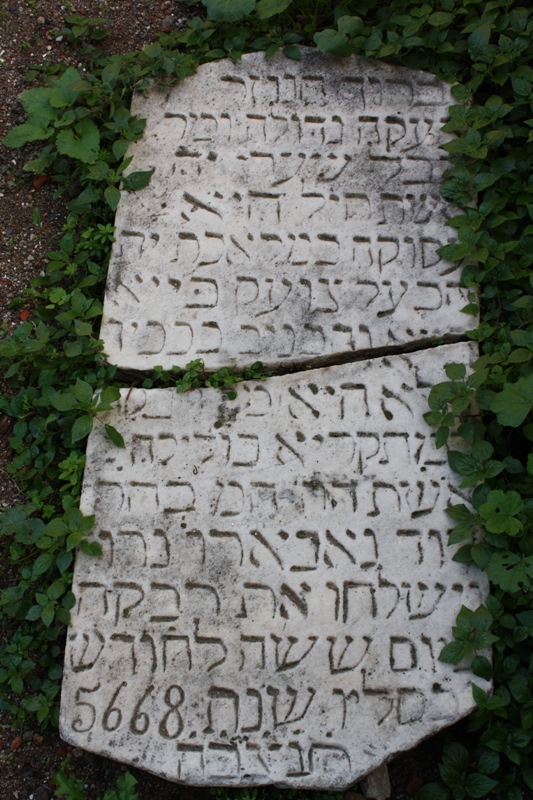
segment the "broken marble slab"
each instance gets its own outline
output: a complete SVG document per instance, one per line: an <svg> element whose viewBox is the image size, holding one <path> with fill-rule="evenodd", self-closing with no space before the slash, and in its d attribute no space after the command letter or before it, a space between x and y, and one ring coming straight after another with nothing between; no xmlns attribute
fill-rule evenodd
<svg viewBox="0 0 533 800"><path fill-rule="evenodd" d="M445 225L454 210L438 193L442 175L448 163L441 145L452 137L440 131L453 101L449 86L429 74L359 58L338 59L304 47L300 63L280 55L265 60L263 53L247 54L240 61L222 60L207 64L166 93L154 88L133 97L132 112L147 121L143 139L130 147L131 170L155 170L148 187L136 193L123 191L116 215L116 238L110 262L101 333L110 363L137 370L180 365L200 357L209 371L236 363L240 368L259 360L270 366L298 363L329 363L334 356L458 335L471 326L471 319L459 311L468 301L467 289L459 287L459 269L438 256L437 249L454 239L454 231Z"/></svg>
<svg viewBox="0 0 533 800"><path fill-rule="evenodd" d="M475 360L476 345L465 343L239 384L230 390L203 389L179 396L172 390L124 389L116 408L101 419L122 431L127 448L115 448L98 423L89 437L81 507L84 513L97 515L92 537L104 548L100 558L77 554L73 590L76 600L67 640L61 707L61 735L67 742L179 782L200 785L276 785L344 789L394 756L473 710L469 664L447 665L437 660L462 604L475 609L487 596L486 576L475 568L452 561L446 535L452 524L445 508L468 499L448 465L445 451L434 449L434 430L422 420L430 387L445 378L444 364Z"/></svg>

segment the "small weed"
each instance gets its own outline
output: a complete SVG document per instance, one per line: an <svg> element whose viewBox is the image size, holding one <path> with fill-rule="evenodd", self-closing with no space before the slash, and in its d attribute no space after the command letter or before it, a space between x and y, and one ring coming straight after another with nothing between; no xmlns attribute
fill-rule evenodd
<svg viewBox="0 0 533 800"><path fill-rule="evenodd" d="M86 795L84 789L84 781L69 772L71 766L70 762L67 758L61 766L60 770L53 779L56 786L55 796L63 798L66 800L86 800ZM136 779L128 772L118 777L115 788L107 791L101 798L95 798L95 800L138 800L138 796L134 788L137 783Z"/></svg>

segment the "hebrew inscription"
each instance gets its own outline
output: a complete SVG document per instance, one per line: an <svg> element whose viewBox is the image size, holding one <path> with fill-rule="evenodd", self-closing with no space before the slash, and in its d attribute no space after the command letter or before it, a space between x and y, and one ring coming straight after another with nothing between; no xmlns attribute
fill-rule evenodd
<svg viewBox="0 0 533 800"><path fill-rule="evenodd" d="M89 439L82 502L83 513L97 515L93 535L104 551L100 559L78 554L74 583L73 625L68 632L61 716L61 734L68 742L185 783L345 788L390 757L473 710L468 667L441 664L437 659L462 604L476 609L488 592L483 574L451 561L445 550L450 521L444 509L466 498L422 416L430 386L444 379L444 364L476 358L473 344L461 344L238 385L234 400L229 392L210 389L179 396L171 390L123 390L118 408L103 419L122 431L127 449L117 449L105 435L103 425L96 425Z"/></svg>
<svg viewBox="0 0 533 800"><path fill-rule="evenodd" d="M301 63L282 56L266 59L262 53L245 55L240 62L224 60L205 65L166 94L153 90L134 98L132 112L147 119L144 138L131 148L133 170L156 169L147 188L137 193L123 192L116 215L116 237L109 272L101 334L110 361L126 368L147 369L159 364L168 367L200 357L211 370L236 362L242 367L261 359L265 364L320 363L336 355L462 333L471 324L460 310L469 299L460 286L457 268L441 259L436 250L453 239L453 230L444 225L452 210L439 193L439 182L447 163L441 145L450 138L440 131L453 101L449 86L431 75L356 58L338 59L304 48Z"/></svg>

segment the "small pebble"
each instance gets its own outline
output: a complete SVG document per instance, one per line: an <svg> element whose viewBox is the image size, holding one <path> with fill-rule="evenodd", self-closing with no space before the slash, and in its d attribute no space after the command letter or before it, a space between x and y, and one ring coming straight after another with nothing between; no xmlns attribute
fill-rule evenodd
<svg viewBox="0 0 533 800"><path fill-rule="evenodd" d="M72 751L72 756L78 759L84 756L84 752L81 748L75 747Z"/></svg>
<svg viewBox="0 0 533 800"><path fill-rule="evenodd" d="M25 731L23 735L23 741L32 741L34 736L34 732L32 731Z"/></svg>
<svg viewBox="0 0 533 800"><path fill-rule="evenodd" d="M161 29L165 32L169 32L172 30L174 22L173 17L170 15L166 15L161 24Z"/></svg>
<svg viewBox="0 0 533 800"><path fill-rule="evenodd" d="M405 788L406 794L412 797L416 794L421 787L423 783L423 779L416 773L412 773L409 779L406 784Z"/></svg>
<svg viewBox="0 0 533 800"><path fill-rule="evenodd" d="M17 749L21 746L23 741L22 737L18 736L13 739L13 740L11 744L11 748L9 748L13 751Z"/></svg>
<svg viewBox="0 0 533 800"><path fill-rule="evenodd" d="M36 21L37 25L41 26L45 24L45 19L43 16L39 16Z"/></svg>

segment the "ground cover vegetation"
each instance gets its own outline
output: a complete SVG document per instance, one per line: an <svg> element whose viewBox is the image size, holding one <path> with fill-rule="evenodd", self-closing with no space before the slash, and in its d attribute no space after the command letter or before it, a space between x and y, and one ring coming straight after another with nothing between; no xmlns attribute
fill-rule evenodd
<svg viewBox="0 0 533 800"><path fill-rule="evenodd" d="M21 302L33 312L0 346L7 386L0 409L16 420L10 442L15 455L10 470L27 501L1 514L2 555L12 563L13 584L0 595L0 621L9 642L0 651L1 706L23 720L33 714L42 725L57 723L64 635L74 601L71 584L75 548L99 557L99 545L85 539L95 521L78 510L86 438L99 416L118 398L118 386L175 386L181 392L204 384L230 388L237 379L262 377L261 363L240 376L227 369L207 378L199 361L168 373L160 368L144 379L124 375L104 362L98 334L106 269L114 233L113 218L122 190L136 191L146 186L152 173L128 171L127 145L142 136L144 121L129 115L131 94L153 81L166 86L193 74L199 64L223 57L240 58L244 52L264 50L268 56L282 49L288 58L299 59L299 45L313 45L340 58L356 54L428 71L452 83L455 100L445 130L457 135L445 148L451 162L440 191L461 210L449 223L457 230L457 243L442 247L441 254L463 268L463 282L471 288L471 301L463 310L482 319L467 335L480 345L480 356L469 376L461 363L447 366L447 381L432 388L426 420L436 428L436 447L445 446L452 427L457 426L466 448L449 452L449 464L473 490L471 507L461 504L451 507L449 544L463 543L453 558L487 571L492 590L484 607L462 610L440 660L455 664L467 658L473 671L473 694L479 708L469 720L469 746L448 741L440 761L441 783L428 784L418 791L417 800L461 800L489 795L517 800L533 788L533 276L533 10L510 0L342 0L336 4L322 0L190 0L199 12L183 30L164 34L139 52L102 58L98 43L105 35L99 21L71 16L63 34L80 53L80 69L55 65L30 67L27 78L34 86L20 96L28 120L8 133L4 144L17 148L32 142L39 152L24 167L30 173L50 176L70 211L58 251L50 253L46 274L33 279ZM83 791L61 777L58 792L82 799ZM476 686L475 677L494 679L493 695ZM125 780L116 797L134 796L133 784ZM108 426L108 434L118 447L124 446L120 432ZM492 644L493 663L482 653ZM34 225L40 226L39 209L34 210Z"/></svg>

